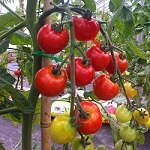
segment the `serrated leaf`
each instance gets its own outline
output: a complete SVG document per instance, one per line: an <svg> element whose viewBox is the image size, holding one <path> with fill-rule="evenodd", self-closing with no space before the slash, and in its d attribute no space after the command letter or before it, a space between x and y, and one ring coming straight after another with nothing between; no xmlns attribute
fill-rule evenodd
<svg viewBox="0 0 150 150"><path fill-rule="evenodd" d="M31 36L25 33L20 30L17 31L9 36L8 38L10 42L10 44L15 45L31 45L32 42L31 37ZM12 28L7 28L9 30Z"/></svg>
<svg viewBox="0 0 150 150"><path fill-rule="evenodd" d="M130 10L125 6L123 6L121 10L121 15L120 16L123 22L133 21L133 16L131 10Z"/></svg>
<svg viewBox="0 0 150 150"><path fill-rule="evenodd" d="M0 87L7 91L11 96L14 103L15 103L16 107L18 107L23 113L28 114L33 112L33 108L32 107L25 97L25 96L20 93L19 90L15 89L8 81L1 77L0 78Z"/></svg>
<svg viewBox="0 0 150 150"><path fill-rule="evenodd" d="M9 40L6 39L4 40L0 43L0 54L2 54L2 53L6 52L7 48L8 50L9 44Z"/></svg>
<svg viewBox="0 0 150 150"><path fill-rule="evenodd" d="M7 72L6 68L0 68L0 78L6 81L4 82L0 82L0 87L2 88L5 84L6 82L10 84L14 84L14 83L16 80L12 75Z"/></svg>
<svg viewBox="0 0 150 150"><path fill-rule="evenodd" d="M7 13L3 15L0 15L0 31L4 30L6 27L13 27L13 26L18 24L19 22L20 24L20 20L10 13Z"/></svg>
<svg viewBox="0 0 150 150"><path fill-rule="evenodd" d="M147 59L147 58L144 53L141 49L140 50L138 46L137 46L129 40L126 40L126 43L131 50L138 56L143 59Z"/></svg>
<svg viewBox="0 0 150 150"><path fill-rule="evenodd" d="M111 5L110 3L111 6L113 3L114 10L118 9L122 4L123 2L123 0L110 0Z"/></svg>
<svg viewBox="0 0 150 150"><path fill-rule="evenodd" d="M115 12L111 18L112 19L108 22L108 26L107 30L109 37L111 37L111 33L115 22L119 19L121 11L121 7L119 7L116 12Z"/></svg>
<svg viewBox="0 0 150 150"><path fill-rule="evenodd" d="M87 8L93 11L97 10L96 9L96 5L94 0L81 0L85 3L84 8Z"/></svg>

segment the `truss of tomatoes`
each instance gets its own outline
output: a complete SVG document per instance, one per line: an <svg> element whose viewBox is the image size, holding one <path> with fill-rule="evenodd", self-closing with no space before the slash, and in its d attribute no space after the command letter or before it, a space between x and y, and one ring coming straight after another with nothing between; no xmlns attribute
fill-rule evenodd
<svg viewBox="0 0 150 150"><path fill-rule="evenodd" d="M92 82L93 90L97 98L107 101L113 99L120 91L119 87L117 83L111 80L111 76L106 73L99 74L96 78L95 75L95 71L101 71L106 70L110 74L114 74L115 70L114 63L112 58L109 52L104 52L101 48L100 44L95 39L100 29L100 25L98 21L92 17L88 18L84 16L75 16L73 19L74 31L75 35L75 39L82 42L87 41L93 41L95 44L87 49L85 52L87 58L75 57L75 85L78 87L84 87ZM36 73L35 80L35 86L40 93L45 96L51 97L59 95L66 88L66 84L67 80L71 80L71 64L69 61L65 69L57 69L56 73L56 65L51 65L41 69ZM42 51L48 54L56 54L60 52L65 49L69 42L69 34L67 30L64 26L57 24L46 24L41 27L37 34L37 42L39 46ZM120 71L122 73L127 69L128 65L127 60L122 58L118 52L113 52Z"/></svg>

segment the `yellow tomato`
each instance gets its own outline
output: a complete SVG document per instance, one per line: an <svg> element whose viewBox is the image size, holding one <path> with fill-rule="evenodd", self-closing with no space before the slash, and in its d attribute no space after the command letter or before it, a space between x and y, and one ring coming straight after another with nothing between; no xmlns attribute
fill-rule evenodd
<svg viewBox="0 0 150 150"><path fill-rule="evenodd" d="M135 110L134 109L133 116L137 123L142 124L146 124L149 120L149 115L148 111L144 108L137 108L139 109Z"/></svg>
<svg viewBox="0 0 150 150"><path fill-rule="evenodd" d="M126 92L129 98L132 98L137 95L137 89L133 88L131 84L132 83L126 82L124 85ZM122 94L125 95L124 91L122 89Z"/></svg>

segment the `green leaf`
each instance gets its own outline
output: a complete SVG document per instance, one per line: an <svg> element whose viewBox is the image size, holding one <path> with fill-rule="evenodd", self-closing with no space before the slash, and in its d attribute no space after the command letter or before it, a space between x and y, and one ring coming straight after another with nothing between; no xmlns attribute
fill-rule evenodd
<svg viewBox="0 0 150 150"><path fill-rule="evenodd" d="M96 5L94 0L81 0L85 3L84 8L87 8L93 11L97 10L96 9Z"/></svg>
<svg viewBox="0 0 150 150"><path fill-rule="evenodd" d="M25 97L25 96L20 93L20 91L14 88L10 84L6 84L3 88L11 95L12 99L17 107L25 114L28 114L33 112L33 108L32 107ZM1 78L0 81L1 83Z"/></svg>
<svg viewBox="0 0 150 150"><path fill-rule="evenodd" d="M3 148L3 143L0 143L0 150L5 150L4 146Z"/></svg>
<svg viewBox="0 0 150 150"><path fill-rule="evenodd" d="M115 12L111 18L111 19L108 23L108 28L107 29L109 37L111 38L111 33L115 22L119 19L121 11L121 7L119 7L116 12Z"/></svg>
<svg viewBox="0 0 150 150"><path fill-rule="evenodd" d="M10 42L10 44L15 45L31 45L32 43L31 36L27 34L20 30L17 31L9 36L8 38ZM9 30L12 28L7 28Z"/></svg>
<svg viewBox="0 0 150 150"><path fill-rule="evenodd" d="M143 145L145 142L145 135L144 134L140 132L137 140L138 144L139 144Z"/></svg>
<svg viewBox="0 0 150 150"><path fill-rule="evenodd" d="M9 46L9 40L6 39L4 40L0 43L0 54L4 53L8 48Z"/></svg>
<svg viewBox="0 0 150 150"><path fill-rule="evenodd" d="M131 42L133 41L127 40L126 39L126 43L129 48L139 57L143 59L147 59L147 58L144 53L141 49L138 49L140 48L133 43Z"/></svg>
<svg viewBox="0 0 150 150"><path fill-rule="evenodd" d="M0 82L0 87L2 88L3 86L5 86L5 83L8 82L9 84L14 84L15 81L17 80L12 75L7 72L6 68L0 68L0 78L6 81L4 83L3 82ZM4 85L3 85L4 84Z"/></svg>
<svg viewBox="0 0 150 150"><path fill-rule="evenodd" d="M20 20L10 13L6 13L5 15L0 15L0 31L1 31L5 29L7 28L5 27L13 27L13 26L18 24L19 22L20 24Z"/></svg>
<svg viewBox="0 0 150 150"><path fill-rule="evenodd" d="M24 95L21 94L19 90L15 89L11 84L11 82L15 82L13 81L11 81L10 78L13 79L8 73L8 75L4 77L4 75L7 75L5 74L1 74L0 79L0 88L3 88L5 90L11 95L12 99L16 106L17 107L24 113L27 114L33 112L33 109L30 104L27 100Z"/></svg>
<svg viewBox="0 0 150 150"><path fill-rule="evenodd" d="M149 113L150 111L150 99L147 103L147 107L146 108Z"/></svg>
<svg viewBox="0 0 150 150"><path fill-rule="evenodd" d="M111 5L113 5L115 11L117 9L122 5L123 1L124 0L110 0L109 5L113 6Z"/></svg>

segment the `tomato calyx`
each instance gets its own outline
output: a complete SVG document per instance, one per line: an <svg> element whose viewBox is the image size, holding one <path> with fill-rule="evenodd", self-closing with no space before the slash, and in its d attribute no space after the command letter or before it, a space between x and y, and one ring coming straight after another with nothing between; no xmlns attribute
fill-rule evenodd
<svg viewBox="0 0 150 150"><path fill-rule="evenodd" d="M59 23L55 23L51 25L51 29L54 30L54 31L59 33L63 31L63 24L61 23L57 24Z"/></svg>
<svg viewBox="0 0 150 150"><path fill-rule="evenodd" d="M82 17L85 19L90 20L92 16L92 11L89 9L88 9L83 13Z"/></svg>
<svg viewBox="0 0 150 150"><path fill-rule="evenodd" d="M146 115L147 117L147 111L144 110L143 112L142 109L137 109L138 113L139 111L139 116L144 119L145 117Z"/></svg>
<svg viewBox="0 0 150 150"><path fill-rule="evenodd" d="M61 74L61 72L59 68L58 67L58 66L54 67L53 66L52 73L56 76L62 75Z"/></svg>
<svg viewBox="0 0 150 150"><path fill-rule="evenodd" d="M86 58L85 58L83 59L82 60L82 64L85 66L90 66L91 64L91 63L90 59Z"/></svg>
<svg viewBox="0 0 150 150"><path fill-rule="evenodd" d="M82 148L86 148L86 146L91 144L91 142L89 140L89 136L86 137L86 138L82 135L83 134L79 132L80 136L81 136L81 140L78 142L84 147Z"/></svg>

